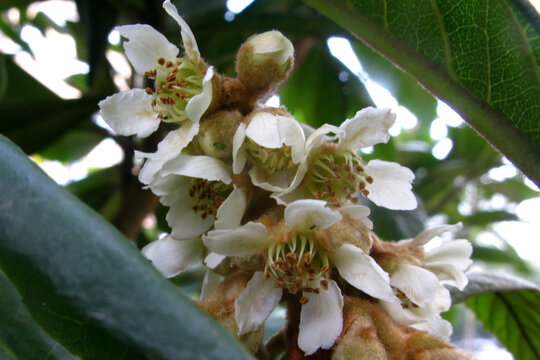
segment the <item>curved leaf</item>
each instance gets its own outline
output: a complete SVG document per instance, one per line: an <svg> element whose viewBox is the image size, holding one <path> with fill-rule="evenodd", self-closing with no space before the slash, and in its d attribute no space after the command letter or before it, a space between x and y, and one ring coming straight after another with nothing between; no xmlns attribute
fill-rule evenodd
<svg viewBox="0 0 540 360"><path fill-rule="evenodd" d="M3 354L0 352L0 358L34 360L40 360L44 359L55 360L72 360L77 359L51 338L32 320L28 311L25 306L21 301L21 297L15 288L0 271L0 350L4 349L6 353L10 352L9 356L2 357Z"/></svg>
<svg viewBox="0 0 540 360"><path fill-rule="evenodd" d="M368 45L419 80L427 89L450 105L464 117L470 125L508 158L536 183L540 184L540 128L538 120L540 116L540 34L537 28L529 23L518 7L508 0L453 1L447 0L421 0L413 2L396 0L382 1L372 1L304 0L309 4L350 31Z"/></svg>
<svg viewBox="0 0 540 360"><path fill-rule="evenodd" d="M143 359L142 351L160 359L251 359L250 355L229 333L191 303L173 284L162 277L119 232L73 196L52 181L15 146L4 137L0 137L0 266L19 291L33 317L42 327L71 351L84 358L115 359Z"/></svg>

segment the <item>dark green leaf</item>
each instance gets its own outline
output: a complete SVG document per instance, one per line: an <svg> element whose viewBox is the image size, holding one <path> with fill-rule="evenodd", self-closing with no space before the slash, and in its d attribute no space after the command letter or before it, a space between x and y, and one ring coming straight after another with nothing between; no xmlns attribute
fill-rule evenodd
<svg viewBox="0 0 540 360"><path fill-rule="evenodd" d="M52 99L31 99L15 101L3 101L0 105L2 116L0 120L0 132L19 145L26 153L30 154L42 150L48 145L57 140L69 130L85 122L90 122L90 116L97 111L97 102L103 97L91 97L72 100Z"/></svg>
<svg viewBox="0 0 540 360"><path fill-rule="evenodd" d="M48 359L52 360L69 359L74 359L76 358L51 338L33 321L20 296L15 288L0 271L0 348L11 354L8 358L12 359L31 360L39 360ZM0 351L0 359L3 355Z"/></svg>
<svg viewBox="0 0 540 360"><path fill-rule="evenodd" d="M354 76L336 59L329 52L324 43L318 43L313 47L302 61L301 65L295 71L279 93L283 104L287 106L288 110L300 121L316 127L328 123L339 125L346 119L353 116L357 111L373 104L362 83ZM342 77L345 81L340 80L340 73Z"/></svg>
<svg viewBox="0 0 540 360"><path fill-rule="evenodd" d="M489 293L474 297L466 301L466 305L474 312L479 320L484 324L485 328L494 334L509 351L513 354L515 359L540 359L540 315L538 311L540 307L540 292L537 290L516 290L514 291L501 291Z"/></svg>
<svg viewBox="0 0 540 360"><path fill-rule="evenodd" d="M0 266L19 291L36 321L72 352L94 359L135 359L143 357L134 348L161 359L194 359L198 358L219 359L247 359L251 357L229 333L187 300L172 283L164 279L140 254L138 250L106 222L65 190L59 187L30 161L23 152L2 136L0 146Z"/></svg>
<svg viewBox="0 0 540 360"><path fill-rule="evenodd" d="M56 99L59 97L56 95L13 62L12 57L1 55L5 59L7 88L7 92L5 97L0 104L1 106L5 100L6 102L13 101L25 101L30 98L35 99L40 99L44 98L51 99ZM31 89L31 98L29 95L29 89Z"/></svg>
<svg viewBox="0 0 540 360"><path fill-rule="evenodd" d="M511 200L516 202L520 202L527 199L538 196L539 194L538 192L530 188L521 181L514 179L508 179L501 182L495 182L481 185L480 188L485 191L486 197L490 197L495 194L499 193L504 195Z"/></svg>
<svg viewBox="0 0 540 360"><path fill-rule="evenodd" d="M381 238L388 241L393 240L398 240L412 238L424 230L424 218L418 209L409 211L397 210L392 210L382 207L376 205L372 202L363 198L362 203L371 209L370 218L373 223L373 231Z"/></svg>
<svg viewBox="0 0 540 360"><path fill-rule="evenodd" d="M8 83L8 75L6 65L6 59L4 55L0 54L0 102L1 102L5 95L7 91Z"/></svg>
<svg viewBox="0 0 540 360"><path fill-rule="evenodd" d="M484 227L489 224L494 222L518 220L517 215L504 211L480 211L468 216L462 217L460 220L467 226L475 225Z"/></svg>
<svg viewBox="0 0 540 360"><path fill-rule="evenodd" d="M528 22L521 12L509 0L486 0L455 3L449 0L422 0L414 2L392 1L370 1L304 0L309 4L344 27L368 45L419 80L424 86L455 109L484 137L538 184L540 180L540 129L538 121L540 117L540 38L538 30Z"/></svg>
<svg viewBox="0 0 540 360"><path fill-rule="evenodd" d="M76 129L69 132L63 136L56 142L46 147L42 152L41 150L40 155L48 159L58 160L64 162L74 161L81 158L89 152L106 137L101 132L84 129Z"/></svg>

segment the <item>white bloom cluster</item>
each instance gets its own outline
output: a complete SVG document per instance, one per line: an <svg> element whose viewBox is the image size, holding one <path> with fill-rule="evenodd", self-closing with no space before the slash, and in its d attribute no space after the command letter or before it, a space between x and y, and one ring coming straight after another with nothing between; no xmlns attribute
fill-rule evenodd
<svg viewBox="0 0 540 360"><path fill-rule="evenodd" d="M467 282L464 272L470 264L471 246L466 240L450 242L428 253L420 248L435 235L455 228L445 227L425 232L412 239L393 244L389 251L373 234L368 208L358 204L359 196L365 196L376 204L390 209L409 210L418 206L410 187L414 176L411 170L392 162L373 160L366 164L358 154L360 149L389 141L388 131L396 117L387 109L365 108L338 127L326 124L317 130L301 124L284 108L266 108L261 103L279 88L292 69L294 50L290 41L277 31L256 35L248 40L239 51L237 61L238 79L225 78L202 60L193 34L170 1L166 0L162 6L180 26L184 49L184 55L161 34L148 25L127 25L116 28L128 40L124 44L126 55L137 72L150 80L153 86L115 94L100 102L101 116L120 135L145 137L157 131L163 122L175 127L166 134L154 153L135 153L146 160L139 174L140 181L153 191L169 209L166 218L172 230L171 234L146 246L142 252L165 277L172 277L201 262L213 271L229 274L235 271L250 271L251 279L235 301L235 316L239 334L258 331L273 310L285 296L295 297L301 304L298 345L307 355L333 346L343 327L343 295L339 284L342 279L370 299L377 301L400 323L447 336L451 330L438 314L450 307L449 292L442 284L450 284L462 289ZM397 246L407 250L411 255L405 260L395 256Z"/></svg>

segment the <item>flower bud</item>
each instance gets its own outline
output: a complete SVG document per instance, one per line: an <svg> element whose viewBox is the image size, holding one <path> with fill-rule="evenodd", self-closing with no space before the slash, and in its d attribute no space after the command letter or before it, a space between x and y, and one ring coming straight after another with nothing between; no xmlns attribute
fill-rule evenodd
<svg viewBox="0 0 540 360"><path fill-rule="evenodd" d="M266 92L275 88L287 78L293 66L294 56L294 48L291 42L279 31L274 30L252 36L242 45L237 54L237 71L239 80L249 89L261 93Z"/></svg>
<svg viewBox="0 0 540 360"><path fill-rule="evenodd" d="M241 114L237 111L223 111L225 110L216 112L205 118L201 121L200 128L197 138L197 142L200 150L206 155L218 158L223 158L230 157L232 153L232 141L235 133L242 118Z"/></svg>

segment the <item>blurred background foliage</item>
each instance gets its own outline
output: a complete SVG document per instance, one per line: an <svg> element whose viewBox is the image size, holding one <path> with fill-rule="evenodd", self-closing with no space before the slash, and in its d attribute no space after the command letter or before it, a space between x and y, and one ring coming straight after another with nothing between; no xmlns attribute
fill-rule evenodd
<svg viewBox="0 0 540 360"><path fill-rule="evenodd" d="M256 0L244 9L238 8L238 2L219 0L183 0L174 2L195 33L202 56L223 74L234 76L234 54L244 40L255 33L277 28L293 41L296 51L295 71L274 102L285 106L300 121L316 127L326 123L339 124L365 106L390 106L398 113L398 120L389 143L375 146L361 154L367 160L375 158L398 162L412 169L416 175L414 187L420 206L416 211L390 211L370 204L376 232L387 241L412 237L426 227L441 223L463 222L464 228L458 235L473 242L476 267L508 271L538 282L540 268L532 254L539 252L538 224L524 224L539 219L538 189L468 126L446 105L435 98L412 78L351 36L343 29L300 1L292 0ZM153 151L162 133L143 139L119 137L107 128L97 114L98 101L119 90L142 86L143 80L135 75L124 57L119 34L112 29L119 24L147 23L164 33L172 43L181 44L179 28L162 10L160 0L90 0L33 2L24 0L0 1L0 132L13 141L59 183L108 220L141 247L169 230L165 220L166 209L159 205L155 196L140 187L136 177L141 164L133 161L133 150ZM487 336L461 305L447 314L455 323L456 340L471 344L473 338ZM199 291L203 272L195 270L172 280L191 295ZM268 325L276 328L280 327L279 314ZM466 304L475 310L479 302L471 301Z"/></svg>

